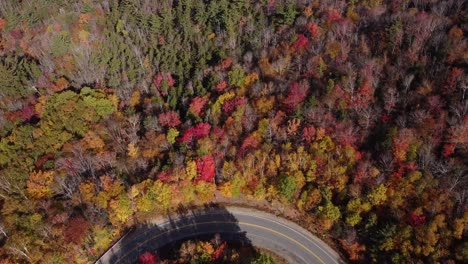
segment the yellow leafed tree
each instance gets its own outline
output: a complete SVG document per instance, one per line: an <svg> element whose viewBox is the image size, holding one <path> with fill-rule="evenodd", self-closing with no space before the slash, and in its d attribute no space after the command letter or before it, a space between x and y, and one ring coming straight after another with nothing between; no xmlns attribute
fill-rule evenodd
<svg viewBox="0 0 468 264"><path fill-rule="evenodd" d="M138 157L139 149L136 145L135 147L135 143L130 143L128 146L128 156L132 158L134 158Z"/></svg>
<svg viewBox="0 0 468 264"><path fill-rule="evenodd" d="M82 182L79 187L80 193L84 203L91 203L93 200L94 195L95 197L95 184L91 182Z"/></svg>
<svg viewBox="0 0 468 264"><path fill-rule="evenodd" d="M27 183L27 191L30 196L37 199L48 198L52 196L53 194L52 186L54 181L54 175L55 175L53 171L39 171L31 173L31 174Z"/></svg>
<svg viewBox="0 0 468 264"><path fill-rule="evenodd" d="M196 162L192 160L190 161L188 161L185 170L187 178L187 180L193 180L197 175L197 171Z"/></svg>

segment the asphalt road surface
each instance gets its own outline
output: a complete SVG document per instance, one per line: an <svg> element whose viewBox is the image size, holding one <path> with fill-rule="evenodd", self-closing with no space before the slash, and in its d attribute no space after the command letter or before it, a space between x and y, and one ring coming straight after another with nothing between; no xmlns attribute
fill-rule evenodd
<svg viewBox="0 0 468 264"><path fill-rule="evenodd" d="M274 252L286 259L289 263L308 264L343 263L338 254L322 241L296 224L268 213L256 210L236 207L221 207L187 212L176 216L168 220L155 222L149 225L139 226L127 234L102 256L96 263L101 264L113 263L130 264L136 263L139 255L146 251L152 251L178 241L203 235L210 235L219 233L223 239L230 240L234 239L244 241L258 247L264 248Z"/></svg>

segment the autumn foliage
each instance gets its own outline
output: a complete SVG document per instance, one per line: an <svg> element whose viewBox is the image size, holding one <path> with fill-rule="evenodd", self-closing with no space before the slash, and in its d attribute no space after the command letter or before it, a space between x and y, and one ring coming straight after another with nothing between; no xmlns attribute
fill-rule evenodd
<svg viewBox="0 0 468 264"><path fill-rule="evenodd" d="M64 232L64 234L65 242L69 243L80 244L86 236L88 231L89 225L87 221L84 218L80 217L74 217L69 220Z"/></svg>
<svg viewBox="0 0 468 264"><path fill-rule="evenodd" d="M138 264L156 264L158 259L157 260L157 256L153 253L149 252L144 252L146 253L141 254L138 259Z"/></svg>
<svg viewBox="0 0 468 264"><path fill-rule="evenodd" d="M295 109L300 104L305 100L309 87L307 83L303 82L299 83L295 82L289 86L288 93L287 97L283 100L283 103L288 111L291 111Z"/></svg>
<svg viewBox="0 0 468 264"><path fill-rule="evenodd" d="M194 97L189 107L189 111L194 114L198 116L202 117L204 113L203 114L203 109L207 102L209 101L208 98L200 97Z"/></svg>
<svg viewBox="0 0 468 264"><path fill-rule="evenodd" d="M206 156L201 157L196 160L197 172L197 177L194 182L203 181L208 182L212 182L214 181L215 173L215 164L213 156L209 155L204 155Z"/></svg>
<svg viewBox="0 0 468 264"><path fill-rule="evenodd" d="M349 262L370 263L466 263L467 185L466 163L468 139L466 49L466 6L463 1L184 1L73 1L16 1L10 0L0 5L0 263L92 263L131 226L170 212L179 205L207 203L228 199L248 205L267 204L293 212L309 229L321 233ZM194 258L203 256L205 262L225 260L229 247L206 243L191 243Z"/></svg>
<svg viewBox="0 0 468 264"><path fill-rule="evenodd" d="M159 117L159 122L164 126L173 128L179 126L181 123L180 118L178 113L174 111L170 111L168 112L159 114L158 119Z"/></svg>

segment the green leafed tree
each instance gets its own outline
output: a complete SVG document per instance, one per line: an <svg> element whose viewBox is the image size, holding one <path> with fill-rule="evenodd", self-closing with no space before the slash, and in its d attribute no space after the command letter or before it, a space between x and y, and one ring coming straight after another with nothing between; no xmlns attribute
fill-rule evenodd
<svg viewBox="0 0 468 264"><path fill-rule="evenodd" d="M298 190L297 184L293 176L284 176L280 181L279 186L279 190L281 194L282 195L289 200L291 200Z"/></svg>

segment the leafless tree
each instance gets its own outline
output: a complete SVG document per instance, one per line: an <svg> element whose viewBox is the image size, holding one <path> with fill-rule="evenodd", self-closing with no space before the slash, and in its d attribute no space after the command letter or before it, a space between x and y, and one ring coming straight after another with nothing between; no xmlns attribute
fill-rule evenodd
<svg viewBox="0 0 468 264"><path fill-rule="evenodd" d="M119 122L113 119L109 119L107 123L107 126L108 134L112 140L114 144L113 145L115 150L119 153L126 153L127 149L127 144L128 146L127 140L129 136L127 132L121 125Z"/></svg>
<svg viewBox="0 0 468 264"><path fill-rule="evenodd" d="M410 74L406 76L405 77L403 81L403 84L405 88L405 94L407 94L410 86L413 81L415 76L413 75L415 74Z"/></svg>
<svg viewBox="0 0 468 264"><path fill-rule="evenodd" d="M427 110L423 109L418 109L410 114L410 123L415 125L418 126L424 126L424 125L426 121L430 116L430 114Z"/></svg>
<svg viewBox="0 0 468 264"><path fill-rule="evenodd" d="M139 140L138 135L138 131L140 130L141 118L139 113L133 115L128 118L129 127L128 138L129 136L129 141L133 142L137 142Z"/></svg>
<svg viewBox="0 0 468 264"><path fill-rule="evenodd" d="M2 192L0 192L0 197L4 198L4 199L8 198L8 197L12 190L12 185L8 179L4 175L0 175L0 190L1 188Z"/></svg>
<svg viewBox="0 0 468 264"><path fill-rule="evenodd" d="M431 168L431 172L438 177L442 178L443 177L447 175L450 172L451 168L451 167L447 162L438 160L440 161L438 161L434 162Z"/></svg>
<svg viewBox="0 0 468 264"><path fill-rule="evenodd" d="M77 83L101 83L104 79L105 74L106 70L102 65L97 64L92 60L98 55L96 49L87 44L75 45L72 53L75 63L77 70L72 73L71 79Z"/></svg>
<svg viewBox="0 0 468 264"><path fill-rule="evenodd" d="M448 2L450 1L441 1L438 3L433 5L431 9L431 11L435 14L436 14L440 17L444 17L446 14L448 7L449 3Z"/></svg>
<svg viewBox="0 0 468 264"><path fill-rule="evenodd" d="M4 235L2 236L8 237L4 224L0 222L0 234Z"/></svg>
<svg viewBox="0 0 468 264"><path fill-rule="evenodd" d="M465 189L468 183L468 177L465 171L461 170L455 170L454 173L452 173L447 181L449 191L451 191L451 192L460 187Z"/></svg>
<svg viewBox="0 0 468 264"><path fill-rule="evenodd" d="M246 130L246 132L250 132L255 128L257 121L258 117L257 114L252 106L249 105L251 104L246 104L245 107L245 113L244 115L245 119L243 120L243 124Z"/></svg>
<svg viewBox="0 0 468 264"><path fill-rule="evenodd" d="M95 169L95 159L85 152L85 150L79 145L75 145L72 151L73 153L74 159L77 159L80 172L82 173L86 172L90 174L93 178L96 178Z"/></svg>
<svg viewBox="0 0 468 264"><path fill-rule="evenodd" d="M432 144L428 143L425 143L420 149L418 153L418 167L422 170L426 170L430 169L433 164L435 159L433 154L432 151L433 147Z"/></svg>
<svg viewBox="0 0 468 264"><path fill-rule="evenodd" d="M387 172L391 172L393 169L394 161L392 156L391 153L386 152L380 156L379 162L383 171L389 173Z"/></svg>
<svg viewBox="0 0 468 264"><path fill-rule="evenodd" d="M273 33L269 27L264 27L266 28L263 28L261 36L263 36L262 39L263 45L264 47L268 47L270 42L275 34L273 34Z"/></svg>
<svg viewBox="0 0 468 264"><path fill-rule="evenodd" d="M457 210L457 214L460 215L467 210L468 198L468 191L466 188L455 193L455 197L458 205Z"/></svg>
<svg viewBox="0 0 468 264"><path fill-rule="evenodd" d="M344 90L351 94L354 94L356 89L356 82L357 74L355 68L356 67L353 63L349 62L347 62L345 67L346 77L343 78L345 78L343 88Z"/></svg>
<svg viewBox="0 0 468 264"><path fill-rule="evenodd" d="M407 121L408 121L406 116L404 115L399 115L396 119L396 123L399 128L403 128L407 127Z"/></svg>
<svg viewBox="0 0 468 264"><path fill-rule="evenodd" d="M358 118L358 122L361 127L365 129L367 129L373 125L375 120L379 115L378 110L370 108L371 107L364 108L358 107L360 108L355 108L355 113Z"/></svg>
<svg viewBox="0 0 468 264"><path fill-rule="evenodd" d="M9 245L8 250L12 252L12 254L17 255L21 257L25 258L30 261L31 259L29 255L30 255L30 253L25 243L23 242L20 243L22 244L10 246Z"/></svg>
<svg viewBox="0 0 468 264"><path fill-rule="evenodd" d="M247 51L243 56L243 61L245 65L251 65L252 63L253 57L253 53L251 51Z"/></svg>
<svg viewBox="0 0 468 264"><path fill-rule="evenodd" d="M56 187L55 190L56 193L63 195L69 199L71 199L78 188L82 180L82 177L77 176L73 175L67 175L63 176L58 174L55 178Z"/></svg>
<svg viewBox="0 0 468 264"><path fill-rule="evenodd" d="M456 104L450 106L450 111L455 119L455 123L461 123L468 114L468 100L463 100L463 101Z"/></svg>
<svg viewBox="0 0 468 264"><path fill-rule="evenodd" d="M397 104L399 98L397 90L393 87L387 86L384 93L384 99L385 103L384 108L386 112L391 112Z"/></svg>
<svg viewBox="0 0 468 264"><path fill-rule="evenodd" d="M25 190L24 188L19 186L18 184L13 181L13 182L4 175L0 173L0 197L7 198L12 194L17 194L21 196L24 200L29 200L28 196L26 195Z"/></svg>
<svg viewBox="0 0 468 264"><path fill-rule="evenodd" d="M115 167L117 161L116 160L116 154L117 153L108 151L108 152L97 154L95 157L96 162L95 163L97 169L100 170L109 169Z"/></svg>
<svg viewBox="0 0 468 264"><path fill-rule="evenodd" d="M196 246L196 244L195 243L191 241L187 241L181 245L179 252L182 258L189 259L195 254Z"/></svg>

